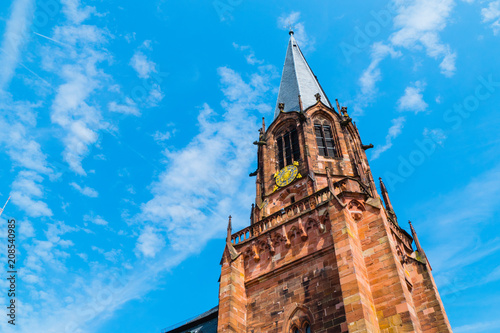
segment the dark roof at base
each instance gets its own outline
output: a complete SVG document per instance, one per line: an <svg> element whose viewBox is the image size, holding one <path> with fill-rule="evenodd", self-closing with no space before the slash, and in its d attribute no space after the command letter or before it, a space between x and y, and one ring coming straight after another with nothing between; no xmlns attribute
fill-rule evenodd
<svg viewBox="0 0 500 333"><path fill-rule="evenodd" d="M218 313L218 306L217 306L197 316L187 320L181 322L166 328L161 331L161 333L186 333L190 332L197 333L217 333Z"/></svg>

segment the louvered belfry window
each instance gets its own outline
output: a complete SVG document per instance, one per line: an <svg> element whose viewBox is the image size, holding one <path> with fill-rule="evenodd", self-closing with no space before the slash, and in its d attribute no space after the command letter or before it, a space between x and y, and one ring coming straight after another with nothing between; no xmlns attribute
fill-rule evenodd
<svg viewBox="0 0 500 333"><path fill-rule="evenodd" d="M300 149L297 130L296 129L292 129L277 138L277 158L279 165L279 169L281 169L287 165L291 165L295 161L300 161Z"/></svg>
<svg viewBox="0 0 500 333"><path fill-rule="evenodd" d="M315 131L316 140L320 156L338 157L337 149L335 143L332 130L329 124L325 124L315 123L314 127Z"/></svg>

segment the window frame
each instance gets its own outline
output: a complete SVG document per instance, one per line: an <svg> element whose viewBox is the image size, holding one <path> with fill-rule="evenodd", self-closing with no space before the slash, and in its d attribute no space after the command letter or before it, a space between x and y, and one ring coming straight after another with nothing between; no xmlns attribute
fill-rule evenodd
<svg viewBox="0 0 500 333"><path fill-rule="evenodd" d="M286 166L291 165L295 162L301 162L302 158L300 140L298 129L297 127L289 127L281 131L280 131L275 140L276 144L276 159L278 166L278 170L280 170Z"/></svg>
<svg viewBox="0 0 500 333"><path fill-rule="evenodd" d="M327 120L315 120L313 124L316 143L317 148L319 156L327 158L341 158L342 156L340 146L337 135L335 127ZM328 132L329 138L327 135Z"/></svg>

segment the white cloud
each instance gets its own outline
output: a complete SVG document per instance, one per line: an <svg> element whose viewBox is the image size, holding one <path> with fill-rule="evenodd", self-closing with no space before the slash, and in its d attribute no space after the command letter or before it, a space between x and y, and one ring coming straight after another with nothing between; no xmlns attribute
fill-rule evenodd
<svg viewBox="0 0 500 333"><path fill-rule="evenodd" d="M131 43L131 42L136 40L136 32L131 32L133 33L129 33L124 36L124 37L127 42L127 43Z"/></svg>
<svg viewBox="0 0 500 333"><path fill-rule="evenodd" d="M72 241L63 235L66 228L60 225L46 233L48 240L38 240L27 248L30 254L22 277L33 298L29 316L20 314L24 333L36 330L51 333L66 331L79 332L91 332L104 321L109 318L128 301L140 298L159 284L160 273L177 265L188 256L202 249L207 240L218 234L224 234L228 215L233 214L235 224L243 225L248 222L248 205L252 200L253 185L248 180L248 172L255 160L255 151L251 143L255 138L259 124L252 114L256 112L272 112L272 107L264 102L273 87L270 82L275 72L267 66L259 66L258 72L248 76L249 80L243 80L240 74L226 67L218 69L224 96L221 112L217 113L207 105L201 106L198 121L199 134L184 148L174 151L165 150L166 161L164 169L150 187L153 199L141 206L141 214L132 219L128 218L129 227L122 237L136 237L135 250L139 257L133 264L123 262L120 249L108 249L99 243L94 245L103 249L104 260L93 260L81 253L81 249L68 250L72 245ZM90 271L69 269L64 261L72 258L71 267L79 265L90 266ZM48 280L54 276L70 283ZM73 188L84 190L81 185L74 183Z"/></svg>
<svg viewBox="0 0 500 333"><path fill-rule="evenodd" d="M106 160L106 156L103 154L97 154L92 157L96 160L100 160L104 161Z"/></svg>
<svg viewBox="0 0 500 333"><path fill-rule="evenodd" d="M105 259L109 261L114 263L118 263L120 258L122 257L122 251L118 249L113 249L109 251L106 251L104 254Z"/></svg>
<svg viewBox="0 0 500 333"><path fill-rule="evenodd" d="M392 47L379 42L372 44L371 55L371 62L369 66L363 73L359 80L360 85L362 94L370 96L376 93L375 83L381 79L381 75L380 70L378 67L379 63L386 57L390 55L393 59L402 55L399 51L395 51Z"/></svg>
<svg viewBox="0 0 500 333"><path fill-rule="evenodd" d="M357 114L362 114L365 107L374 100L377 91L376 83L382 79L379 63L389 55L393 58L399 57L403 54L397 48L404 48L417 51L424 49L428 56L441 61L439 65L442 74L448 77L453 76L456 70L455 62L457 56L455 52L451 50L450 46L441 42L439 34L446 26L455 3L454 0L421 0L411 1L395 0L396 15L393 20L395 31L389 38L387 42L376 42L372 45L370 65L362 74L359 80L361 92L357 95L354 108Z"/></svg>
<svg viewBox="0 0 500 333"><path fill-rule="evenodd" d="M17 0L13 2L11 15L7 21L0 50L0 72L2 73L0 76L0 90L4 89L7 84L11 81L20 58L22 45L28 38L27 32L33 16L34 6L34 0Z"/></svg>
<svg viewBox="0 0 500 333"><path fill-rule="evenodd" d="M46 160L46 156L43 152L39 143L32 139L32 135L36 126L36 113L35 109L39 107L39 104L12 101L10 97L5 95L0 95L0 108L3 112L0 118L0 143L6 151L14 165L38 172L36 173L51 175L53 171L48 164Z"/></svg>
<svg viewBox="0 0 500 333"><path fill-rule="evenodd" d="M265 62L262 60L258 60L255 55L255 53L251 47L247 45L244 46L233 43L233 47L241 51L247 52L246 53L245 58L248 64L253 65L258 64L262 64Z"/></svg>
<svg viewBox="0 0 500 333"><path fill-rule="evenodd" d="M496 0L498 1L494 1L490 2L488 7L484 8L481 9L482 21L485 23L490 23L490 25L492 29L494 34L497 35L500 31L500 1Z"/></svg>
<svg viewBox="0 0 500 333"><path fill-rule="evenodd" d="M148 59L146 55L141 51L140 50L136 50L133 56L130 61L130 64L134 69L137 73L140 78L144 78L145 79L149 78L151 73L155 73L156 71L156 65L153 61L149 60Z"/></svg>
<svg viewBox="0 0 500 333"><path fill-rule="evenodd" d="M107 32L95 26L89 25L64 25L54 27L54 33L53 38L45 37L67 47L75 47L79 43L84 43L89 46L93 46L90 44L105 44L108 36ZM66 54L66 59L73 58L79 59L73 54ZM97 53L96 56L104 55L104 53ZM59 52L55 53L59 56L63 56ZM87 57L88 53L83 55ZM85 51L91 51L90 49Z"/></svg>
<svg viewBox="0 0 500 333"><path fill-rule="evenodd" d="M119 104L114 101L108 103L108 107L109 111L114 112L125 114L129 114L137 116L141 115L140 114L140 112L136 105L136 104L131 98L127 97L125 100L125 104Z"/></svg>
<svg viewBox="0 0 500 333"><path fill-rule="evenodd" d="M218 69L225 97L222 103L224 114L219 115L206 104L201 108L198 118L199 134L181 151L164 151L168 159L166 170L159 175L158 181L152 184L152 191L154 198L142 206L141 221L149 221L167 233L169 242L173 249L187 251L198 251L199 245L214 235L223 231L227 222L227 216L238 208L237 202L243 201L241 197L244 193L240 188L242 179L246 179L247 171L255 156L254 149L248 144L256 135L256 118L250 115L250 110L271 111L270 105L263 104L262 100L272 88L270 81L273 71L263 66L258 73L252 75L249 82L245 82L240 75L231 69L224 67ZM191 240L196 238L198 245L194 246Z"/></svg>
<svg viewBox="0 0 500 333"><path fill-rule="evenodd" d="M52 212L45 202L38 200L44 196L42 183L43 178L34 171L20 171L12 184L11 199L13 203L25 211L29 216L34 217L52 216Z"/></svg>
<svg viewBox="0 0 500 333"><path fill-rule="evenodd" d="M79 65L64 65L61 71L61 75L67 82L57 88L57 93L52 106L51 120L65 129L65 136L63 140L65 147L63 154L65 160L73 171L82 175L86 174L81 164L84 157L88 154L89 146L97 142L98 137L97 130L103 128L101 121L102 119L100 111L96 108L87 104L85 101L93 90L97 87L97 82L85 73L89 67L84 68Z"/></svg>
<svg viewBox="0 0 500 333"><path fill-rule="evenodd" d="M146 59L143 51L151 49L150 41L144 42L137 51L131 62L142 78L153 78L152 74L155 73L154 82L147 82L148 88L138 85L137 88L143 88L143 94L136 99L123 96L118 85L113 81L113 77L102 70L102 64L113 60L106 48L109 39L113 37L107 29L84 23L92 17L102 15L96 12L94 7L84 6L77 0L65 0L63 4L63 10L68 20L62 25L56 26L51 40L57 41L57 45L51 44L43 48L42 68L46 71L55 74L61 79L62 84L55 88L56 94L51 107L51 121L62 128L61 137L65 147L63 157L72 171L80 175L87 175L82 164L84 159L89 155L91 148L99 143L101 131L114 129L111 125L103 119L102 110L107 108L110 112L115 112L129 115L140 116L140 107L154 107L165 97L160 86L162 73L157 73L154 63ZM116 93L118 101L107 101L103 103L101 98L95 98L102 91Z"/></svg>
<svg viewBox="0 0 500 333"><path fill-rule="evenodd" d="M453 76L456 70L456 64L455 66L457 56L455 52L447 52L444 57L441 63L440 62L441 73L448 77L449 77Z"/></svg>
<svg viewBox="0 0 500 333"><path fill-rule="evenodd" d="M98 197L98 192L94 189L86 186L82 187L74 182L71 182L69 185L76 189L78 191L85 196L94 198Z"/></svg>
<svg viewBox="0 0 500 333"><path fill-rule="evenodd" d="M150 40L146 40L136 49L129 63L129 64L137 73L139 78L148 79L147 83L143 85L144 90L140 98L144 105L148 107L156 107L160 101L162 101L165 95L161 88L160 84L163 82L163 78L167 74L159 71L156 63L148 59L148 56L144 53L147 51L152 51L152 43Z"/></svg>
<svg viewBox="0 0 500 333"><path fill-rule="evenodd" d="M301 12L292 12L289 14L282 14L278 19L277 24L280 29L288 29L292 28L294 32L294 36L298 43L301 49L305 52L310 52L314 51L315 39L310 37L306 32L305 25L303 21L299 21Z"/></svg>
<svg viewBox="0 0 500 333"><path fill-rule="evenodd" d="M154 258L158 252L162 251L165 245L165 241L160 232L152 227L147 225L142 231L138 238L136 246L136 250L145 257Z"/></svg>
<svg viewBox="0 0 500 333"><path fill-rule="evenodd" d="M149 94L146 100L146 105L149 107L153 107L157 106L160 101L162 101L165 95L162 91L161 86L157 83L153 83L151 86L151 91L150 89Z"/></svg>
<svg viewBox="0 0 500 333"><path fill-rule="evenodd" d="M169 140L175 133L176 131L174 128L172 131L168 131L164 132L156 131L153 135L154 140L158 142L161 142Z"/></svg>
<svg viewBox="0 0 500 333"><path fill-rule="evenodd" d="M64 24L54 27L51 39L59 43L50 43L42 49L42 66L44 70L58 76L62 83L54 89L56 93L51 106L51 121L62 128L61 137L64 144L63 158L68 164L71 170L80 175L87 175L82 166L82 161L88 154L91 147L99 140L99 131L107 128L108 124L103 121L100 109L101 107L93 97L97 90L106 88L111 77L103 72L98 66L102 63L112 59L104 46L107 42L110 33L105 29L101 29L93 25L83 24L83 21L88 19L93 15L97 15L93 7L82 6L78 0L64 0L62 4L62 10L68 20Z"/></svg>
<svg viewBox="0 0 500 333"><path fill-rule="evenodd" d="M163 269L174 267L186 258L186 254L178 253L159 257L150 265L137 264L132 271L129 263L123 263L124 268L105 269L101 263L92 263L97 265L87 276L75 275L71 284L61 286L51 289L44 285L42 293L40 287L31 288L31 293L35 299L38 294L38 304L51 304L51 308L43 306L31 309L29 316L19 316L23 321L23 332L30 332L36 329L41 332L54 333L69 331L74 332L93 332L100 323L110 318L113 313L122 308L125 303L131 300L139 299L156 284L158 275ZM47 267L64 267L64 252L59 250L54 243L40 243L36 248L30 248L32 254L35 250L41 255L29 260L33 265L37 265L41 270L29 275L34 280L39 279ZM114 260L120 255L119 250L112 250L104 253L106 260ZM22 277L25 284L28 276L27 272L23 273ZM86 254L77 255L84 260L88 259ZM70 295L69 300L61 295ZM54 275L62 275L57 270ZM57 315L53 314L57 308Z"/></svg>
<svg viewBox="0 0 500 333"><path fill-rule="evenodd" d="M41 105L25 102L13 101L11 96L6 93L0 91L0 108L1 112L0 121L0 144L9 157L13 167L16 167L21 169L16 176L11 188L11 194L13 203L26 212L27 216L37 217L52 216L52 211L42 199L44 196L44 189L42 185L44 179L42 175L47 175L52 179L58 178L58 174L54 173L52 168L47 161L47 157L42 151L40 144L33 139L36 137L37 114L35 110Z"/></svg>
<svg viewBox="0 0 500 333"><path fill-rule="evenodd" d="M22 268L18 273L25 283L27 290L40 290L40 285L44 285L44 278L48 271L58 274L66 271L65 261L70 255L64 250L73 246L73 242L62 238L63 234L76 231L76 229L66 225L62 222L48 224L45 232L46 240L34 239L31 243L27 243L23 246L26 251L26 257ZM52 296L44 291L44 298ZM59 284L58 289L62 288ZM35 285L39 285L37 288Z"/></svg>
<svg viewBox="0 0 500 333"><path fill-rule="evenodd" d="M83 220L89 222L99 225L104 225L102 226L108 225L108 222L101 217L102 216L90 214L86 214L85 216L84 214Z"/></svg>
<svg viewBox="0 0 500 333"><path fill-rule="evenodd" d="M439 32L445 28L451 12L455 4L453 0L419 0L415 1L396 1L398 13L394 19L394 27L399 30L392 34L390 38L391 43L395 46L399 46L414 50L424 47L428 56L441 60L440 66L442 74L448 77L452 76L456 71L455 65L456 53L451 50L450 46L441 42L439 36Z"/></svg>
<svg viewBox="0 0 500 333"><path fill-rule="evenodd" d="M133 186L131 185L130 185L126 187L127 192L128 192L133 195L137 193L136 192Z"/></svg>
<svg viewBox="0 0 500 333"><path fill-rule="evenodd" d="M423 99L423 95L422 93L424 89L426 84L420 81L416 81L413 86L409 86L405 89L405 93L397 102L399 111L410 111L416 113L424 111L427 109L428 105Z"/></svg>
<svg viewBox="0 0 500 333"><path fill-rule="evenodd" d="M85 6L82 8L79 0L60 0L63 5L62 10L66 17L76 24L80 24L84 21L89 18L91 14L95 14L96 12L95 7Z"/></svg>
<svg viewBox="0 0 500 333"><path fill-rule="evenodd" d="M386 136L386 141L384 145L378 146L375 147L372 153L371 158L372 161L376 159L384 152L391 148L393 144L392 141L402 133L403 125L404 127L405 117L398 117L400 118L393 119L392 122L392 126L389 128L388 133Z"/></svg>
<svg viewBox="0 0 500 333"><path fill-rule="evenodd" d="M77 253L77 254L83 261L87 262L88 260L88 255L84 253Z"/></svg>
<svg viewBox="0 0 500 333"><path fill-rule="evenodd" d="M105 253L104 252L104 250L96 246L92 245L91 247L92 251L95 251L101 254Z"/></svg>
<svg viewBox="0 0 500 333"><path fill-rule="evenodd" d="M31 238L35 236L35 231L32 223L28 220L24 220L19 222L19 236L23 238L24 239Z"/></svg>
<svg viewBox="0 0 500 333"><path fill-rule="evenodd" d="M371 53L371 62L367 69L364 71L359 79L359 84L361 91L357 96L354 108L355 115L363 115L363 110L374 98L377 92L376 83L381 80L381 72L379 67L379 63L388 56L396 58L401 56L401 51L396 51L393 47L380 42L372 44Z"/></svg>
<svg viewBox="0 0 500 333"><path fill-rule="evenodd" d="M448 138L447 137L442 129L436 128L438 129L432 129L424 128L423 135L425 137L430 139L436 143L442 146L444 145L444 141Z"/></svg>
<svg viewBox="0 0 500 333"><path fill-rule="evenodd" d="M17 66L20 61L22 46L30 38L27 34L34 8L34 1L28 0L17 0L13 2L10 18L7 20L0 51L0 108L2 116L0 118L0 143L10 158L13 165L21 168L14 181L11 190L12 202L26 212L29 216L36 217L51 216L52 212L46 203L40 200L43 196L43 188L41 184L43 180L42 174L54 176L53 172L46 160L46 156L42 151L40 144L33 139L33 130L36 126L36 114L34 110L41 105L37 103L14 101L11 96L4 91L12 79ZM31 229L27 226L26 233L28 238L31 233Z"/></svg>

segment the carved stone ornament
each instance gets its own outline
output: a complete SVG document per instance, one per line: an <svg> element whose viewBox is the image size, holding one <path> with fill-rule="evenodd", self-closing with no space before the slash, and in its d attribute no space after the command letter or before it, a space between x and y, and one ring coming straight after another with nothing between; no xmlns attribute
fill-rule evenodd
<svg viewBox="0 0 500 333"><path fill-rule="evenodd" d="M396 252L399 258L400 262L403 266L403 268L405 263L406 265L407 257L406 259L406 254L401 245L399 243L396 248Z"/></svg>
<svg viewBox="0 0 500 333"><path fill-rule="evenodd" d="M351 216L354 220L360 220L363 216L363 211L365 211L365 209L363 205L357 201L355 200L353 200L349 202L348 207L348 211L350 212Z"/></svg>

